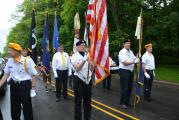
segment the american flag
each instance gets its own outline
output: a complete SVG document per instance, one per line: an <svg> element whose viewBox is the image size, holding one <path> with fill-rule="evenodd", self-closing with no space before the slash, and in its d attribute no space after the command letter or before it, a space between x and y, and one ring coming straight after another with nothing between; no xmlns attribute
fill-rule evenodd
<svg viewBox="0 0 179 120"><path fill-rule="evenodd" d="M91 44L90 49L91 47L90 57L91 61L96 65L95 72L95 84L99 83L100 82L106 78L110 73L109 66L109 45L108 32L107 13L106 0L90 0L89 2L87 14L87 18L86 16L87 21L90 25L90 36Z"/></svg>

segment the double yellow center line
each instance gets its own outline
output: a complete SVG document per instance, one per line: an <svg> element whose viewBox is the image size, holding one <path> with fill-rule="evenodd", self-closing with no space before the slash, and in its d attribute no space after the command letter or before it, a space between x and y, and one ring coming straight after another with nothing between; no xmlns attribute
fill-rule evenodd
<svg viewBox="0 0 179 120"><path fill-rule="evenodd" d="M91 102L92 107L104 113L113 118L117 120L123 120L125 119L117 115L116 115L112 113L116 113L124 116L130 119L134 120L138 120L140 119L133 116L123 112L107 105L96 100L92 99L92 104ZM69 96L74 97L74 91L70 89L68 89L68 94ZM96 105L99 105L107 109L108 109L108 111L98 106ZM56 83L52 82L52 86L54 86L54 84ZM111 111L113 112L108 112Z"/></svg>

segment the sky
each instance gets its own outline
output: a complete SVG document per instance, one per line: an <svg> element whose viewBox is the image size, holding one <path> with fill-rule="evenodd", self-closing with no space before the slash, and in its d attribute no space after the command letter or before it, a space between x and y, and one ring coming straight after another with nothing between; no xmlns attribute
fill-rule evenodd
<svg viewBox="0 0 179 120"><path fill-rule="evenodd" d="M0 20L0 52L2 52L4 47L5 47L6 43L6 38L8 34L11 29L15 24L16 23L13 23L11 19L11 15L15 12L17 5L21 4L24 1L22 0L0 0L0 12L1 10L0 17L1 15Z"/></svg>

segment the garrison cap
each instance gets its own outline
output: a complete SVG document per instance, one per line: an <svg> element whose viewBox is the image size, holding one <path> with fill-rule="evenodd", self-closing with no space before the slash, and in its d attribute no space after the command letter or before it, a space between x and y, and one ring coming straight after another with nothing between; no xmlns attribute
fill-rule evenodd
<svg viewBox="0 0 179 120"><path fill-rule="evenodd" d="M11 48L19 52L23 51L22 50L22 48L19 44L15 43L9 43L8 46L8 48Z"/></svg>

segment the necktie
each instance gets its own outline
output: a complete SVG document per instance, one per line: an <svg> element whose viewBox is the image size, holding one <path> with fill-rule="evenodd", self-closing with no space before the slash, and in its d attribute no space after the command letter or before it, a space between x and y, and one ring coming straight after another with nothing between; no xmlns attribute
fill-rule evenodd
<svg viewBox="0 0 179 120"><path fill-rule="evenodd" d="M65 60L63 52L62 55L62 66L65 66Z"/></svg>

